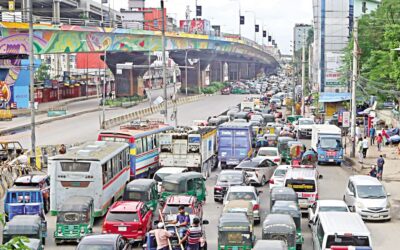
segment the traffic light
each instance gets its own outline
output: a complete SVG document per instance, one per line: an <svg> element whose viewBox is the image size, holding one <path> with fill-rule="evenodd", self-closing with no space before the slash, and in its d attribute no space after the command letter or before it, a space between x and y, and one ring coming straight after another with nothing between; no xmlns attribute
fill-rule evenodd
<svg viewBox="0 0 400 250"><path fill-rule="evenodd" d="M259 25L257 23L255 26L255 32L259 32Z"/></svg>
<svg viewBox="0 0 400 250"><path fill-rule="evenodd" d="M267 37L267 31L264 30L263 32L263 36L264 38Z"/></svg>
<svg viewBox="0 0 400 250"><path fill-rule="evenodd" d="M268 42L271 42L272 41L272 37L270 36L268 36Z"/></svg>
<svg viewBox="0 0 400 250"><path fill-rule="evenodd" d="M245 23L245 16L240 16L240 25L244 25Z"/></svg>
<svg viewBox="0 0 400 250"><path fill-rule="evenodd" d="M196 6L196 16L202 16L202 6Z"/></svg>

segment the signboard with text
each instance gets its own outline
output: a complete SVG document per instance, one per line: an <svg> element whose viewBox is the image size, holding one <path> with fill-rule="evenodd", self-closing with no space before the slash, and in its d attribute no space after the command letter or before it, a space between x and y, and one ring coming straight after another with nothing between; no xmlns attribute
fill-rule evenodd
<svg viewBox="0 0 400 250"><path fill-rule="evenodd" d="M345 110L342 114L342 126L347 128L350 127L350 112L346 111Z"/></svg>

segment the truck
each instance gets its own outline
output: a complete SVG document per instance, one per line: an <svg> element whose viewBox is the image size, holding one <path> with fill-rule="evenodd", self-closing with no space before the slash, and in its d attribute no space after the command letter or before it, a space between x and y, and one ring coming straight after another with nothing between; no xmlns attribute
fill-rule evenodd
<svg viewBox="0 0 400 250"><path fill-rule="evenodd" d="M160 167L182 167L186 168L190 171L195 171L203 174L205 178L209 177L213 168L217 166L218 162L217 157L217 128L213 126L204 126L202 127L177 127L176 129L162 133L159 136L160 151L159 158Z"/></svg>
<svg viewBox="0 0 400 250"><path fill-rule="evenodd" d="M251 157L253 152L252 148L254 136L253 132L252 123L247 123L228 122L221 124L218 128L218 159L221 169L233 168L237 165L244 159Z"/></svg>
<svg viewBox="0 0 400 250"><path fill-rule="evenodd" d="M311 146L318 154L318 164L325 163L334 163L340 165L344 159L344 151L342 143L341 129L334 125L325 124L323 125L313 125L312 131Z"/></svg>

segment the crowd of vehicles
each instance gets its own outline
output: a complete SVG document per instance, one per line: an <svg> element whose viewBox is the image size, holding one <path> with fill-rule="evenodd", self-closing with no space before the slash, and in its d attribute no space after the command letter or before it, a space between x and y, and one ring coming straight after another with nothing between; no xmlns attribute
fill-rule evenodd
<svg viewBox="0 0 400 250"><path fill-rule="evenodd" d="M16 236L25 235L30 238L30 244L39 244L35 249L43 249L47 235L46 213L57 216L55 231L51 232L57 246L71 241L78 243L77 249L129 249L133 243L150 250L157 249L157 240L153 229L162 222L162 228L173 234L169 239L169 249L183 249L181 239L192 223L198 220L201 233L201 249L207 249L208 244L206 236L207 214L202 212L207 196L206 180L215 168L220 168L213 190L213 198L216 206L221 207L220 217L212 226L217 227L217 249L303 249L305 228L301 226L302 216L307 215L307 223L311 229L314 249L339 249L350 246L372 249L371 235L362 220L390 220L390 205L386 191L378 180L367 176L350 176L342 200L319 200L320 181L324 177L319 173L317 163L340 164L343 160L343 149L340 129L333 125L314 124L314 120L297 115L283 116L281 108L291 96L283 92L287 87L279 83L283 78L274 76L249 85L249 91L258 95L246 99L237 106L231 107L225 114L194 122L194 127L172 127L157 121L135 122L113 131L101 131L96 141L88 142L70 149L65 153L49 158L48 174L38 174L21 177L6 193L4 207L8 220L3 232L3 243ZM268 212L263 214L261 194L265 194L269 200ZM307 149L298 138L311 137L311 149ZM101 232L95 232L95 218L101 218ZM188 223L178 222L178 215L187 216ZM242 85L238 84L229 93L242 90ZM21 220L25 220L28 227L21 228ZM256 234L255 227L261 227L261 235Z"/></svg>

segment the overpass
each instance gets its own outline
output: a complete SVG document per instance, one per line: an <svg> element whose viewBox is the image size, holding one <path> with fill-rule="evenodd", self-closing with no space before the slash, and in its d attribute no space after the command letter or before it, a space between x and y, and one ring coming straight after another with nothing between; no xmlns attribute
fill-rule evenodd
<svg viewBox="0 0 400 250"><path fill-rule="evenodd" d="M116 86L121 87L120 97L128 89L133 90L137 85L137 76L143 75L147 69L134 66L148 64L148 52L162 51L162 40L160 31L150 31L103 27L75 26L63 24L37 23L34 27L34 46L35 54L44 54L101 52L106 54L106 62L116 78ZM248 79L255 77L258 72L263 71L268 73L276 71L279 66L278 60L273 50L255 43L249 40L183 33L166 32L166 49L173 60L181 66L189 65L187 77L189 86L199 87L204 84L204 72L206 68L210 69L210 77L212 81L224 81L223 76L228 74L229 80ZM10 79L17 80L21 59L26 59L28 54L28 24L15 22L0 22L0 67L8 67L7 76L0 80L8 79L7 85L14 84ZM117 65L128 63L133 66L119 78L117 72ZM186 74L182 74L184 83ZM151 61L156 59L152 56Z"/></svg>

